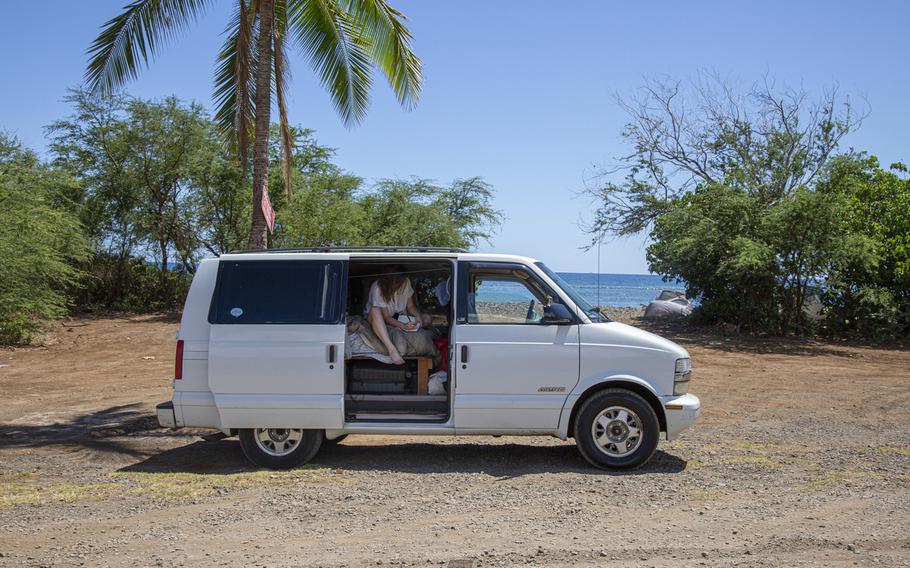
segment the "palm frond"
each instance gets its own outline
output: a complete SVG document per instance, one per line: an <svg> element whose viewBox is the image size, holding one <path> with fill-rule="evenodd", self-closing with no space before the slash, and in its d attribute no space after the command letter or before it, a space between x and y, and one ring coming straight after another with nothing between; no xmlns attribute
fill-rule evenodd
<svg viewBox="0 0 910 568"><path fill-rule="evenodd" d="M287 0L287 21L288 29L299 49L308 56L323 85L328 89L333 104L345 123L349 125L360 122L366 113L372 81L370 60L367 51L369 46L364 43L350 15L338 7L336 0Z"/></svg>
<svg viewBox="0 0 910 568"><path fill-rule="evenodd" d="M279 110L281 158L281 166L284 189L289 202L292 196L291 175L292 149L291 134L288 122L285 94L285 86L290 83L290 76L287 49L283 40L287 32L287 22L286 5L284 0L276 0L275 9L274 48L274 69L275 91Z"/></svg>
<svg viewBox="0 0 910 568"><path fill-rule="evenodd" d="M214 83L213 98L216 110L215 115L216 122L226 140L234 140L235 148L240 163L246 172L248 161L248 154L255 110L255 82L252 72L258 60L255 42L251 41L256 28L257 0L239 0L238 5L225 31L226 37L217 61Z"/></svg>
<svg viewBox="0 0 910 568"><path fill-rule="evenodd" d="M371 59L387 78L400 103L407 108L411 108L419 100L422 77L422 65L420 59L411 50L412 35L405 25L406 17L382 0L339 0L340 7L351 16L356 30L361 34L361 42L368 46L368 52Z"/></svg>
<svg viewBox="0 0 910 568"><path fill-rule="evenodd" d="M90 89L97 92L108 93L137 77L142 67L147 67L149 62L163 45L172 40L198 19L212 0L136 0L124 7L124 12L104 24L100 33L86 52L90 60L84 77Z"/></svg>

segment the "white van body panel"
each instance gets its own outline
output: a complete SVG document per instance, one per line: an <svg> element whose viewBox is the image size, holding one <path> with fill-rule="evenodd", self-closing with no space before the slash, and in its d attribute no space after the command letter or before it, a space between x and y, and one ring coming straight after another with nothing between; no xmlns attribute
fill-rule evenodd
<svg viewBox="0 0 910 568"><path fill-rule="evenodd" d="M220 416L212 393L207 391L175 391L173 400L175 417L179 426L187 427L210 428L222 429Z"/></svg>
<svg viewBox="0 0 910 568"><path fill-rule="evenodd" d="M337 359L343 355L345 329L342 325L212 325L209 358L210 385L224 428L249 428L254 427L339 428L343 423L342 406L344 387L344 364ZM330 364L328 357L330 345L335 347L336 361Z"/></svg>
<svg viewBox="0 0 910 568"><path fill-rule="evenodd" d="M216 428L226 432L239 428L323 428L330 439L345 434L544 434L565 438L570 430L570 415L588 389L621 381L638 384L660 401L667 425L667 437L672 438L698 418L701 402L693 395L673 396L675 360L689 356L688 352L673 342L634 327L618 323L592 323L564 291L537 266L532 258L510 255L470 253L328 253L274 252L230 254L201 261L189 290L177 338L183 341L183 378L174 382L172 427ZM504 262L523 265L552 287L563 303L578 315L580 325L453 325L450 341L454 347L450 364L452 412L446 423L344 422L344 324L296 325L221 325L208 322L220 261L243 260L273 260L386 259L391 263L422 258L480 262ZM468 362L461 362L461 345L468 346ZM336 361L329 361L329 346L335 346Z"/></svg>
<svg viewBox="0 0 910 568"><path fill-rule="evenodd" d="M622 382L638 384L657 398L672 396L676 359L690 357L686 350L671 341L638 328L617 322L587 324L581 327L580 356L580 379L567 399L561 415L557 437L566 438L571 427L570 421L572 412L585 392L594 387L605 387ZM661 407L661 411L666 417L666 411Z"/></svg>
<svg viewBox="0 0 910 568"><path fill-rule="evenodd" d="M689 357L688 352L673 342L638 328L617 322L586 324L581 329L581 356L580 384L589 384L612 376L621 375L636 377L642 381L659 396L672 394L676 359Z"/></svg>
<svg viewBox="0 0 910 568"><path fill-rule="evenodd" d="M560 414L567 395L578 381L579 357L578 325L494 325L468 324L456 326L456 356L458 363L454 403L455 426L457 432L498 429L521 429L537 431L552 431L557 428ZM462 347L467 348L468 363L462 359Z"/></svg>
<svg viewBox="0 0 910 568"><path fill-rule="evenodd" d="M209 324L208 384L220 417L220 429L267 427L278 428L287 427L312 429L341 428L343 423L344 367L343 359L345 334L344 321L332 324ZM298 260L327 261L347 261L348 253L270 253L266 255L254 253L223 255L222 261ZM329 359L333 348L334 360Z"/></svg>
<svg viewBox="0 0 910 568"><path fill-rule="evenodd" d="M197 268L185 304L177 337L184 342L183 357L183 375L181 379L173 381L174 389L173 403L175 419L178 427L221 428L221 421L209 386L208 369L209 333L208 313L217 275L219 259L204 259Z"/></svg>

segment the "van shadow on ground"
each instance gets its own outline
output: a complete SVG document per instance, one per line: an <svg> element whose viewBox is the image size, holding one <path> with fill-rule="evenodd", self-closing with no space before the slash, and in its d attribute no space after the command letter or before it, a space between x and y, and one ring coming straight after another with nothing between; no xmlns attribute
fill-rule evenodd
<svg viewBox="0 0 910 568"><path fill-rule="evenodd" d="M515 443L488 444L472 443L391 443L387 445L360 445L355 437L340 444L324 446L307 468L322 467L352 471L388 471L406 473L483 473L502 478L518 477L527 474L572 472L576 473L614 475L641 475L659 473L678 473L686 468L687 463L678 457L659 450L644 468L625 471L604 471L593 468L582 459L572 443L545 446ZM255 470L246 460L236 439L227 439L216 442L197 442L161 452L120 470L134 472L168 472L224 474Z"/></svg>
<svg viewBox="0 0 910 568"><path fill-rule="evenodd" d="M82 448L141 460L121 471L224 474L255 470L244 457L236 437L213 442L198 441L180 444L193 437L191 432L173 432L158 427L156 417L139 404L115 406L75 417L67 421L44 424L0 423L0 450L20 448ZM571 442L553 445L536 445L532 443L476 443L484 439L461 438L458 443L398 442L376 445L367 437L354 436L339 444L325 444L316 457L307 467L323 467L356 471L388 471L412 473L482 473L505 478L537 473L571 472L616 475L639 475L653 473L676 473L686 469L686 462L675 456L659 450L644 468L627 471L601 471L587 465Z"/></svg>
<svg viewBox="0 0 910 568"><path fill-rule="evenodd" d="M158 435L158 426L156 417L145 410L140 403L115 406L78 416L66 421L44 424L0 423L0 448L41 448L45 447L82 448L116 454L122 454L135 457L144 457L147 453L133 447L124 436L142 432L152 436Z"/></svg>

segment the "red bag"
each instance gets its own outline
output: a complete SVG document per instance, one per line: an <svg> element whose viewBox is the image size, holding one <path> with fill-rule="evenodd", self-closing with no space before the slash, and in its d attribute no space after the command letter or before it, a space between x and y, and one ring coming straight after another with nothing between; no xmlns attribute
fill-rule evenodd
<svg viewBox="0 0 910 568"><path fill-rule="evenodd" d="M442 338L438 339L434 339L433 342L437 349L440 351L441 355L440 364L438 370L448 371L448 364L449 352L448 347L449 343L448 338Z"/></svg>

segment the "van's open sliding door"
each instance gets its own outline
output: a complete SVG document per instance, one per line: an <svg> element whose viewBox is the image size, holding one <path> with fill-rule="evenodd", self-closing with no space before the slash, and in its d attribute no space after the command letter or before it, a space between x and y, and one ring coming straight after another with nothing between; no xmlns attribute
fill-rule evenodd
<svg viewBox="0 0 910 568"><path fill-rule="evenodd" d="M274 253L242 255L220 262L217 285L209 316L211 327L209 358L209 383L224 428L341 428L343 420L345 316L346 279L348 255L340 253L285 256Z"/></svg>

